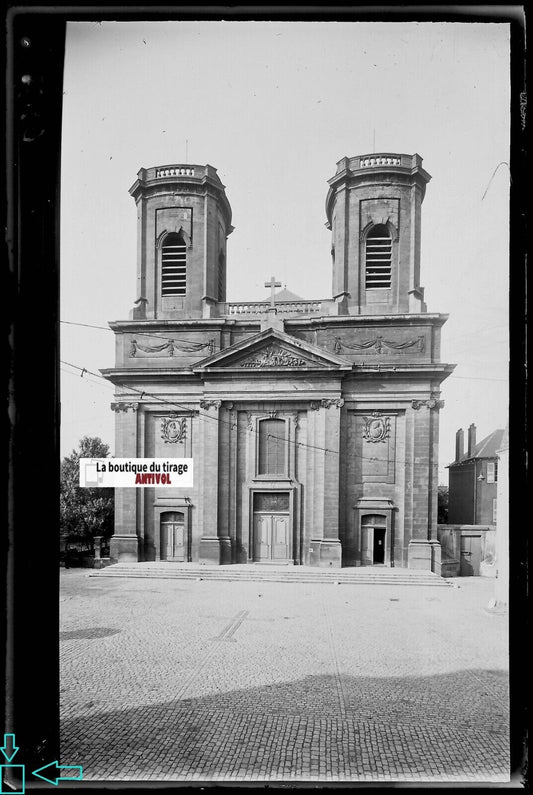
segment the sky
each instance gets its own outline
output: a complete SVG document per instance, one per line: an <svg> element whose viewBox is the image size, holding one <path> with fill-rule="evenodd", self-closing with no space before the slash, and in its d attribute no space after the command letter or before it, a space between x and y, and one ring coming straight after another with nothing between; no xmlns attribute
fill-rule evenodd
<svg viewBox="0 0 533 795"><path fill-rule="evenodd" d="M420 154L431 178L422 207L421 282L429 311L450 315L442 330L442 361L458 365L441 387L439 483L448 484L446 465L455 459L455 431L476 423L478 440L506 424L508 411L509 139L509 27L506 23L326 22L69 22L64 77L61 191L61 456L69 454L83 435L100 436L114 450L113 387L97 375L100 369L114 366L114 337L107 322L127 319L136 297L136 206L128 191L141 167L186 163L216 166L232 208L235 231L229 236L227 255L227 300L262 300L270 294L262 285L273 275L302 298L331 298L331 234L324 225L327 182L341 157L382 152Z"/></svg>

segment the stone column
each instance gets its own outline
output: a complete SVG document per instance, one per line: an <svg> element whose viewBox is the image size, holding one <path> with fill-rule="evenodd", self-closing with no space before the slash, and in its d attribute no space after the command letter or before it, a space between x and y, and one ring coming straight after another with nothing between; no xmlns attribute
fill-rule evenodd
<svg viewBox="0 0 533 795"><path fill-rule="evenodd" d="M231 542L229 536L219 524L219 471L225 466L224 461L220 461L220 451L219 440L220 436L219 419L221 400L201 400L200 407L201 461L199 466L200 488L200 497L199 516L202 533L199 550L199 562L205 564L213 564L220 565L231 563Z"/></svg>
<svg viewBox="0 0 533 795"><path fill-rule="evenodd" d="M137 529L137 488L115 488L115 521L114 534L110 541L110 557L112 562L139 562L139 541ZM110 405L116 414L116 458L137 457L137 403L115 403Z"/></svg>

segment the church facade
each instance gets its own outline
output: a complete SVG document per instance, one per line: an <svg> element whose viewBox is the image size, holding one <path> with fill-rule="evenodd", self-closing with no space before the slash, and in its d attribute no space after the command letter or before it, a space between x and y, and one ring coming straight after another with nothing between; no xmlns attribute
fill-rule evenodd
<svg viewBox="0 0 533 795"><path fill-rule="evenodd" d="M128 488L115 490L115 529L109 552L113 561L173 561L215 564L268 563L320 566L395 566L440 571L440 546L437 540L437 482L440 385L454 367L440 362L440 332L447 315L427 313L420 281L420 237L421 207L429 177L419 155L386 153L342 158L330 182L326 202L327 227L331 230L332 298L306 301L270 282L271 299L259 302L231 302L226 299L226 240L233 230L230 204L215 168L208 165L173 165L140 170L130 192L136 203L138 223L137 300L128 320L111 322L116 339L116 367L101 371L115 385L116 457L191 457L195 463L193 488Z"/></svg>

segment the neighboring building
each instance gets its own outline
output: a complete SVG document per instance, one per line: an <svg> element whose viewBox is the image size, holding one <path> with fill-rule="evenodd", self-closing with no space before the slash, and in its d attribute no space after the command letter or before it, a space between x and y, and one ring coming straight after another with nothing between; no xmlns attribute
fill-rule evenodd
<svg viewBox="0 0 533 795"><path fill-rule="evenodd" d="M472 423L468 430L467 448L464 452L464 433L462 429L457 431L455 461L449 465L448 523L438 526L438 539L441 544L441 572L443 576L496 576L496 558L499 472L498 450L504 434L504 430L496 430L480 442L476 444L476 426Z"/></svg>
<svg viewBox="0 0 533 795"><path fill-rule="evenodd" d="M464 434L462 428L456 432L456 450L455 461L449 465L449 489L448 524L496 525L497 512L498 452L504 433L503 429L495 430L476 445L476 426L472 423L468 430L467 450L464 452Z"/></svg>
<svg viewBox="0 0 533 795"><path fill-rule="evenodd" d="M190 561L212 563L278 562L320 566L398 566L440 571L440 546L437 539L437 481L440 385L455 367L440 362L440 331L448 315L427 313L420 281L420 213L429 176L419 155L384 154L342 158L330 183L325 209L332 234L332 299L306 300L286 290L275 295L276 280L270 280L271 298L265 301L231 302L226 299L226 239L233 230L230 205L215 169L208 165L176 165L142 169L130 191L138 211L138 298L129 320L111 322L116 338L116 367L101 372L116 385L116 457L193 457L195 477L193 489L145 488L117 489L115 533L110 543L113 560Z"/></svg>

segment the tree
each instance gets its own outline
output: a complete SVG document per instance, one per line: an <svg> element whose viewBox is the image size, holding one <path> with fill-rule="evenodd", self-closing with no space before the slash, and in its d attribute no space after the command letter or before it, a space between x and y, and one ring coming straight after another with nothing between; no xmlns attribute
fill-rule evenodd
<svg viewBox="0 0 533 795"><path fill-rule="evenodd" d="M109 453L109 446L98 437L85 436L80 440L78 450L73 450L71 455L64 458L61 465L60 484L60 528L61 534L70 538L90 541L95 536L100 535L107 537L112 536L114 515L114 490L107 488L83 488L79 486L79 458L106 458Z"/></svg>
<svg viewBox="0 0 533 795"><path fill-rule="evenodd" d="M448 514L449 494L449 490L447 486L443 485L438 485L438 524L448 524Z"/></svg>

